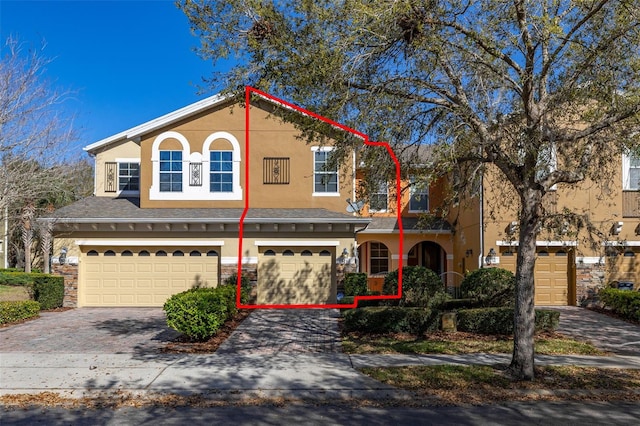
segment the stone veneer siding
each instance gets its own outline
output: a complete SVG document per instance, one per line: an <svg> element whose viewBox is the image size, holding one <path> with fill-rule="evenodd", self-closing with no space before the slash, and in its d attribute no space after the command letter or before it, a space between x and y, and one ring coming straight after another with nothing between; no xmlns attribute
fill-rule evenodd
<svg viewBox="0 0 640 426"><path fill-rule="evenodd" d="M74 308L77 307L78 301L78 265L61 264L52 264L52 274L62 276L64 277L64 292L63 307L70 307Z"/></svg>
<svg viewBox="0 0 640 426"><path fill-rule="evenodd" d="M604 287L605 283L605 265L597 263L593 264L589 263L584 263L576 262L576 304L583 307L595 305L599 302L597 295L598 291Z"/></svg>

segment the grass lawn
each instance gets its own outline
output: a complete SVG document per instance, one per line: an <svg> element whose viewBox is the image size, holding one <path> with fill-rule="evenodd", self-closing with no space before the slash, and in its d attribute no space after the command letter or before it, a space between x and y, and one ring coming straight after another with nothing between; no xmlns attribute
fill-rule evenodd
<svg viewBox="0 0 640 426"><path fill-rule="evenodd" d="M29 300L30 298L29 294L26 289L22 286L14 286L0 285L0 301L12 301Z"/></svg>
<svg viewBox="0 0 640 426"><path fill-rule="evenodd" d="M608 401L617 400L640 401L640 370L618 369L602 369L587 367L566 366L558 367L536 367L536 379L529 382L513 381L505 372L505 366L465 366L442 365L430 366L362 368L363 373L381 382L400 388L412 391L422 398L430 399L432 403L447 405L498 403L505 401L554 400L589 400Z"/></svg>
<svg viewBox="0 0 640 426"><path fill-rule="evenodd" d="M513 339L502 336L487 336L461 332L453 333L438 332L427 335L421 338L406 334L372 335L353 333L343 333L342 342L342 352L353 354L446 354L450 355L474 353L513 353ZM587 343L577 341L566 337L558 333L544 333L536 336L535 350L537 354L554 355L606 355L606 353Z"/></svg>

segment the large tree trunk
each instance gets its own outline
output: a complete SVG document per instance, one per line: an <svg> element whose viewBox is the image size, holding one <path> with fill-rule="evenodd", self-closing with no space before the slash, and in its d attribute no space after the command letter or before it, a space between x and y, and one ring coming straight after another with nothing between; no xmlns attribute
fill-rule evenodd
<svg viewBox="0 0 640 426"><path fill-rule="evenodd" d="M24 243L24 260L25 262L24 269L26 273L31 273L31 250L34 233L33 226L33 222L35 215L35 207L32 202L28 202L26 206L23 208L21 226L23 245Z"/></svg>
<svg viewBox="0 0 640 426"><path fill-rule="evenodd" d="M540 212L542 195L540 191L531 191L523 198L520 214L519 244L516 273L516 297L514 319L514 346L512 359L509 369L512 375L519 380L534 380L534 339L535 321L534 298L534 272L536 253L536 238L540 224Z"/></svg>

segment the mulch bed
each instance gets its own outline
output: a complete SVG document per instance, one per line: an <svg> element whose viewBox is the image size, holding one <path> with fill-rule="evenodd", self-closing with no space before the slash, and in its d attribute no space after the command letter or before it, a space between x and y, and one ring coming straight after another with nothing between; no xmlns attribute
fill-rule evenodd
<svg viewBox="0 0 640 426"><path fill-rule="evenodd" d="M232 333L250 314L252 310L246 309L240 309L235 316L223 324L223 325L216 335L205 341L192 341L189 337L182 335L176 338L161 350L165 353L214 353L218 348Z"/></svg>

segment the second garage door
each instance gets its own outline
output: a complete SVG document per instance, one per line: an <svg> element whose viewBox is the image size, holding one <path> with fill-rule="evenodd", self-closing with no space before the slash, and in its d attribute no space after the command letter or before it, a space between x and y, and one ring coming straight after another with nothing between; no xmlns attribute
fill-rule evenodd
<svg viewBox="0 0 640 426"><path fill-rule="evenodd" d="M323 304L336 303L335 258L335 247L320 248L316 247L295 247L291 248L281 247L260 247L258 262L258 281L257 296L258 304L279 305L306 304Z"/></svg>
<svg viewBox="0 0 640 426"><path fill-rule="evenodd" d="M547 250L538 250L535 267L535 304L542 306L563 306L569 304L570 292L570 288L569 265L570 257L566 251L562 249L551 249ZM516 255L508 251L502 251L500 257L500 267L507 269L515 273L516 265Z"/></svg>
<svg viewBox="0 0 640 426"><path fill-rule="evenodd" d="M218 275L219 265L219 248L182 248L178 247L148 248L113 248L83 247L79 280L79 306L126 306L153 307L162 306L171 295L184 291L198 285L216 286L219 281Z"/></svg>

